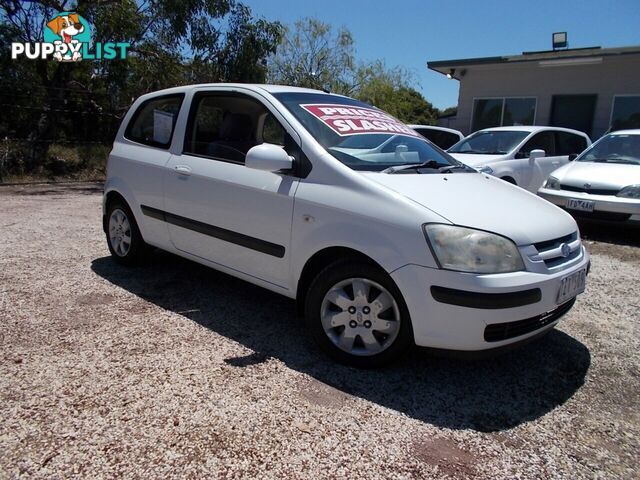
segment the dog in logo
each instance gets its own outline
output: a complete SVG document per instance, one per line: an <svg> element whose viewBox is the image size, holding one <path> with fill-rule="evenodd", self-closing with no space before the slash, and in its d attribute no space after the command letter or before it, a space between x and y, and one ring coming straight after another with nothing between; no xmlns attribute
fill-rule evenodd
<svg viewBox="0 0 640 480"><path fill-rule="evenodd" d="M64 43L69 44L79 44L78 40L74 40L73 37L83 32L84 28L77 14L71 14L67 15L59 15L46 24L54 33L62 38L62 41L58 40L54 41L56 45ZM82 61L82 56L79 51L75 51L71 57L64 56L57 50L53 57L59 61Z"/></svg>

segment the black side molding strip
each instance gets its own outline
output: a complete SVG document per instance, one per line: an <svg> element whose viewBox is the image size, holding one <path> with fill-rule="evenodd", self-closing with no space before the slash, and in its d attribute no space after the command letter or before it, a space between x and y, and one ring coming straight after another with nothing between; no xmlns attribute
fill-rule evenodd
<svg viewBox="0 0 640 480"><path fill-rule="evenodd" d="M243 234L170 213L149 206L141 205L141 209L144 215L184 228L234 244L280 258L283 258L285 254L285 247L280 245Z"/></svg>
<svg viewBox="0 0 640 480"><path fill-rule="evenodd" d="M471 308L484 309L498 309L518 307L539 302L541 299L541 290L537 288L515 292L503 293L486 293L472 292L436 286L432 286L430 290L433 297L436 301L443 303Z"/></svg>

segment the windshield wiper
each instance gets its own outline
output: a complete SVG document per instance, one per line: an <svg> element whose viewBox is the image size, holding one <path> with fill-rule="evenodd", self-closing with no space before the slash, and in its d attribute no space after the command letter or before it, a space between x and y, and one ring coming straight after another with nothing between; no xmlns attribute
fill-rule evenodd
<svg viewBox="0 0 640 480"><path fill-rule="evenodd" d="M472 168L465 165L448 165L450 166L446 166L439 168L440 173L452 173L453 171L460 170L467 171L469 172L474 171L475 173L475 169L472 169Z"/></svg>
<svg viewBox="0 0 640 480"><path fill-rule="evenodd" d="M411 169L415 169L417 170L423 168L437 169L442 166L441 164L436 161L432 159L421 163L400 165L396 166L389 167L381 171L381 173L385 173L392 174L404 170Z"/></svg>
<svg viewBox="0 0 640 480"><path fill-rule="evenodd" d="M490 155L505 154L508 152L504 151L487 151L471 150L467 150L465 151L449 151L448 153L469 154L479 154Z"/></svg>
<svg viewBox="0 0 640 480"><path fill-rule="evenodd" d="M617 158L613 157L615 158L599 158L587 160L592 162L601 163L608 163L627 164L631 164L636 165L640 164L640 162L636 161L626 158Z"/></svg>

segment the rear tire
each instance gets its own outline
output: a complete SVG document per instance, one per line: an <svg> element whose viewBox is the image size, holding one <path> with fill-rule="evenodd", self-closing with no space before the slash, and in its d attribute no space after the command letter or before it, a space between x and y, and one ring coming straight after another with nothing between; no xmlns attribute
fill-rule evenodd
<svg viewBox="0 0 640 480"><path fill-rule="evenodd" d="M106 215L106 237L109 250L115 261L123 265L130 266L139 264L145 258L148 248L141 235L134 216L130 208L124 201L117 199L108 204Z"/></svg>
<svg viewBox="0 0 640 480"><path fill-rule="evenodd" d="M305 319L308 330L315 341L324 351L339 362L349 365L364 368L376 367L392 362L412 348L414 344L409 312L399 290L388 274L376 266L360 261L340 261L328 266L318 274L309 287L305 304Z"/></svg>

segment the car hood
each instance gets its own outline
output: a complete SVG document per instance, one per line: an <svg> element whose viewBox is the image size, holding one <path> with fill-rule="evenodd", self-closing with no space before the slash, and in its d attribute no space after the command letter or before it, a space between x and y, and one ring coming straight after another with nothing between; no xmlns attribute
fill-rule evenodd
<svg viewBox="0 0 640 480"><path fill-rule="evenodd" d="M484 165L491 162L504 159L505 155L474 154L455 153L448 153L453 157L461 162L473 167L483 166Z"/></svg>
<svg viewBox="0 0 640 480"><path fill-rule="evenodd" d="M418 203L454 224L494 232L510 238L518 245L527 245L560 237L573 233L578 229L575 222L570 215L548 202L518 187L491 176L475 173L433 174L390 174L375 172L360 172L366 177Z"/></svg>
<svg viewBox="0 0 640 480"><path fill-rule="evenodd" d="M585 183L591 184L591 188L597 189L614 188L622 188L629 185L640 184L640 165L588 162L579 161L572 162L558 169L551 174L559 180L564 185L583 188Z"/></svg>

